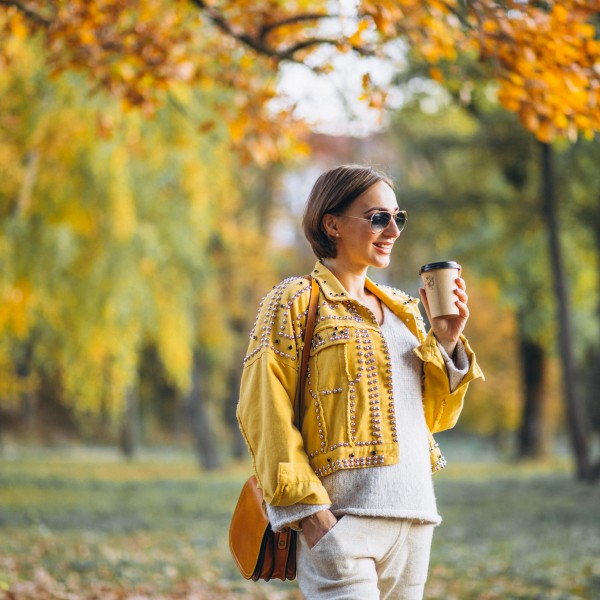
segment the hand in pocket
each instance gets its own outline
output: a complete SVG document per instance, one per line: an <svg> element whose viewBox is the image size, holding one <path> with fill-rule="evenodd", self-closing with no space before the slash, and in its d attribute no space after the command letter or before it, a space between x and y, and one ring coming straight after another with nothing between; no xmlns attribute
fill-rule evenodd
<svg viewBox="0 0 600 600"><path fill-rule="evenodd" d="M309 548L312 549L319 541L327 533L335 526L338 520L329 509L317 512L302 520L301 525L305 540Z"/></svg>

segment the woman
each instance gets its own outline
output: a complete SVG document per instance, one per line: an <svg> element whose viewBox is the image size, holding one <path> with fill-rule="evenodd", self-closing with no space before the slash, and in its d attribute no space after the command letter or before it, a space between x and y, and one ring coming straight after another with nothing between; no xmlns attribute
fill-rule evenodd
<svg viewBox="0 0 600 600"><path fill-rule="evenodd" d="M320 176L309 195L303 222L304 232L319 260L311 274L319 285L319 310L312 340L305 342L309 357L301 432L294 425L294 396L298 382L303 337L311 286L304 277L292 277L281 282L263 299L252 333L243 373L238 418L250 451L274 530L290 525L298 530L298 583L306 599L421 599L427 574L433 527L441 521L437 512L431 473L445 465L431 434L455 426L469 381L483 376L462 333L469 314L464 280L456 279L457 317L431 320L431 330L427 334L415 299L395 289L373 283L367 276L368 267L384 268L389 265L392 249L405 224L407 214L399 209L392 183L385 175L369 167L352 165L335 168ZM427 313L425 290L418 290Z"/></svg>

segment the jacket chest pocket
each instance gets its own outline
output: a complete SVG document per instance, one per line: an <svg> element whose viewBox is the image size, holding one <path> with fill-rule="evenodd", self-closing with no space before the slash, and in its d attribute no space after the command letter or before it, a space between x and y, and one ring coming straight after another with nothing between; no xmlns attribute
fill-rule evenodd
<svg viewBox="0 0 600 600"><path fill-rule="evenodd" d="M348 366L350 349L354 338L354 331L348 327L338 326L328 326L319 329L315 332L311 346L310 363L310 378L309 383L312 400L309 412L315 418L305 425L311 430L308 437L318 443L311 450L324 451L333 444L340 442L347 438L348 420L349 370Z"/></svg>
<svg viewBox="0 0 600 600"><path fill-rule="evenodd" d="M348 349L354 337L354 331L347 327L333 326L319 329L314 335L311 346L311 359L314 377L313 388L320 392L334 391L341 387L347 387L349 378L348 359Z"/></svg>

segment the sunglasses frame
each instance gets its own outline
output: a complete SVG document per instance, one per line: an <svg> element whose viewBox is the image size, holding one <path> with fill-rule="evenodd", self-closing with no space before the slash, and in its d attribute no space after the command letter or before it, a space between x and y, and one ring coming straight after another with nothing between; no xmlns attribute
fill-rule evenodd
<svg viewBox="0 0 600 600"><path fill-rule="evenodd" d="M393 220L401 233L406 225L407 219L407 210L400 210L395 213L391 213L386 211L378 211L372 214L370 218L361 217L357 217L350 215L345 215L343 214L339 216L362 220L370 223L370 228L373 233L380 233L386 229ZM380 229L374 229L373 219L378 216L383 214L389 216L389 221ZM398 223L397 218L402 214L404 221L400 224Z"/></svg>

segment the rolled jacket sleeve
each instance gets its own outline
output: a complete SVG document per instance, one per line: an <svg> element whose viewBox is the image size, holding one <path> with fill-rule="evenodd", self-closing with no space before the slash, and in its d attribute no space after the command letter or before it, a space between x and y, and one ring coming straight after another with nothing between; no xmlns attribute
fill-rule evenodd
<svg viewBox="0 0 600 600"><path fill-rule="evenodd" d="M465 395L467 391L469 382L478 378L484 379L483 373L480 368L466 338L461 335L460 342L468 360L468 369L453 390L445 361L433 332L429 331L425 339L415 352L423 362L423 403L426 420L431 432L434 433L454 427L462 410Z"/></svg>
<svg viewBox="0 0 600 600"><path fill-rule="evenodd" d="M294 424L294 400L298 377L297 368L283 363L269 350L265 350L249 364L245 368L242 376L240 397L237 414L240 427L253 459L254 469L266 502L274 506L289 506L301 502L307 504L330 504L329 496L311 467L305 451L302 436Z"/></svg>

